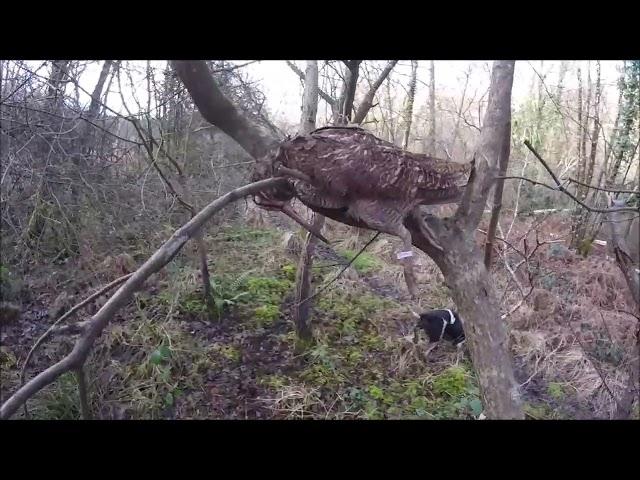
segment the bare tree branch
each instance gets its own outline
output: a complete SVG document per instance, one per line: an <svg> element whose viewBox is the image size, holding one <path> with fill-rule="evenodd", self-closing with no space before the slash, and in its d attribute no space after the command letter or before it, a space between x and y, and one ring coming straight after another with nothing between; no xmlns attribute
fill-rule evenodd
<svg viewBox="0 0 640 480"><path fill-rule="evenodd" d="M528 181L535 184L542 185L553 190L559 191L570 197L573 200L584 208L592 212L599 213L608 213L614 211L631 211L635 212L639 209L631 208L599 209L591 207L580 200L570 192L566 190L557 177L528 140L524 140L527 147L541 163L543 166L551 176L556 184L555 188L544 184L520 177L509 177L512 178L517 178ZM505 180L508 177L504 177Z"/></svg>
<svg viewBox="0 0 640 480"><path fill-rule="evenodd" d="M265 155L274 144L274 138L261 132L258 126L251 124L223 94L210 73L206 61L170 61L171 65L176 71L187 88L198 109L207 121L215 125L235 140L251 155L255 158L259 158Z"/></svg>
<svg viewBox="0 0 640 480"><path fill-rule="evenodd" d="M35 343L28 353L23 365L20 373L21 385L24 385L26 372L28 368L31 359L41 344L45 341L56 331L56 327L62 322L71 316L79 310L97 298L110 291L124 282L134 274L130 273L111 282L79 303L74 306L51 325Z"/></svg>
<svg viewBox="0 0 640 480"><path fill-rule="evenodd" d="M353 123L360 124L364 121L369 111L373 106L373 102L376 92L388 76L398 62L397 60L393 60L388 62L388 63L375 81L365 95L357 110L353 119Z"/></svg>
<svg viewBox="0 0 640 480"><path fill-rule="evenodd" d="M606 192L619 193L640 194L640 191L636 190L632 190L616 189L599 187L581 182L569 176L568 181L588 188L588 189L592 189Z"/></svg>
<svg viewBox="0 0 640 480"><path fill-rule="evenodd" d="M83 334L77 341L71 353L55 364L49 367L24 385L10 397L6 400L0 409L0 419L7 419L32 396L66 372L80 368L84 363L90 352L95 341L107 325L115 313L129 301L135 291L139 290L147 279L166 265L179 253L182 248L214 214L229 204L242 198L282 184L287 180L280 178L270 178L258 182L252 183L236 189L213 201L188 222L180 228L140 267L133 274L103 306L91 319L90 323Z"/></svg>

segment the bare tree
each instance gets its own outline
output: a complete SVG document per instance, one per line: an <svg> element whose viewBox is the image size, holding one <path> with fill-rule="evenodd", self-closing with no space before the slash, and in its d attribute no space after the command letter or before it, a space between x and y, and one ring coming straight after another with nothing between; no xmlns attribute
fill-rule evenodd
<svg viewBox="0 0 640 480"><path fill-rule="evenodd" d="M338 102L339 117L336 121L337 124L346 124L350 122L352 117L354 103L357 84L359 76L359 68L362 60L349 60L343 62L346 67L342 93Z"/></svg>
<svg viewBox="0 0 640 480"><path fill-rule="evenodd" d="M48 83L47 95L51 108L58 108L59 104L62 100L64 95L64 87L68 81L67 79L70 61L66 60L54 60L51 64L51 71Z"/></svg>
<svg viewBox="0 0 640 480"><path fill-rule="evenodd" d="M491 418L523 418L515 385L504 325L500 322L497 299L491 278L482 261L482 250L475 244L474 236L490 190L502 162L504 137L508 134L510 118L510 99L514 62L496 62L492 73L491 92L476 156L476 167L454 216L446 219L410 217L405 223L411 234L413 243L432 257L441 270L463 317L465 318L472 358L478 377L487 415ZM208 218L231 201L261 192L289 188L290 184L281 179L271 179L238 189L212 203L179 230L139 269L132 275L91 319L82 325L80 337L69 355L28 382L6 401L0 410L0 417L7 418L29 397L68 370L80 371L92 346L116 311L127 303L134 291L140 288L148 277L172 260L184 244L195 236ZM207 120L235 139L255 158L263 158L278 144L278 137L253 121L226 98L213 78L205 62L173 62L173 65L201 113ZM317 213L356 227L371 228L338 209L313 208ZM435 233L436 243L426 232Z"/></svg>
<svg viewBox="0 0 640 480"><path fill-rule="evenodd" d="M404 116L405 130L403 140L403 148L406 149L408 148L412 122L414 101L416 89L417 75L418 62L412 59L411 65L412 65L410 81L409 82L409 89L407 95Z"/></svg>
<svg viewBox="0 0 640 480"><path fill-rule="evenodd" d="M346 115L345 110L348 106L344 99L344 95L351 90L355 91L357 80L360 78L359 74L348 73L344 78L342 82L342 89L343 95L339 98L335 98L318 87L318 96L330 105L334 123L338 124L342 123L346 123ZM376 93L397 63L397 59L388 62L377 78L371 84L359 105L351 121L353 124L361 124L364 120L372 107ZM305 77L305 73L296 66L293 62L287 61L289 66L299 77L304 83ZM351 100L351 109L353 109L353 100ZM350 61L357 62L359 66L361 61ZM354 64L350 64L352 68ZM352 72L352 70L347 71Z"/></svg>
<svg viewBox="0 0 640 480"><path fill-rule="evenodd" d="M317 237L308 233L298 263L296 286L295 318L298 338L303 342L299 345L302 347L312 339L312 332L309 320L309 313L312 305L311 284L311 272ZM334 112L334 117L343 120L349 118L349 113L343 109L348 108L349 101L353 104L353 99L347 101L339 101L333 99L325 93L321 93L318 84L318 72L317 61L308 61L306 71L304 75L304 88L300 134L306 134L315 129L318 96L324 98L332 105L336 105ZM361 123L366 117L373 104L373 100L378 89L398 61L390 61L370 87L359 106L353 119L353 123ZM345 78L343 86L343 95L352 89L359 76L351 71ZM321 231L324 224L324 218L321 214L313 213L311 224L314 230ZM293 62L288 62L290 67L299 75L302 73ZM349 65L354 68L355 63Z"/></svg>
<svg viewBox="0 0 640 480"><path fill-rule="evenodd" d="M469 182L455 216L449 219L439 220L433 217L426 218L430 228L438 237L438 244L447 246L447 250L437 249L425 235L418 219L408 218L406 224L412 235L413 243L432 257L441 270L457 304L468 325L470 350L489 418L524 418L508 347L505 327L500 319L495 288L488 272L483 263L482 252L474 243L475 230L481 218L490 188L499 170L503 149L504 140L510 124L511 98L514 65L514 61L497 61L493 67L490 95L476 156L476 170ZM194 62L174 62L175 66L192 94L197 105L203 105L203 115L211 121L218 120L229 129L229 134L237 135L239 130L233 126L238 123L249 124L238 121L230 123L214 109L216 104L225 105L207 71ZM348 216L341 210L315 207L316 212L352 226L368 228L368 226ZM250 137L241 141L247 145L263 144L264 140L260 133L243 127L242 132Z"/></svg>
<svg viewBox="0 0 640 480"><path fill-rule="evenodd" d="M427 147L427 153L434 156L436 155L436 127L435 104L435 65L433 60L430 60L430 67L429 98L429 129Z"/></svg>
<svg viewBox="0 0 640 480"><path fill-rule="evenodd" d="M299 258L296 282L295 308L294 315L298 339L304 343L312 340L312 332L309 320L309 315L311 304L311 270L317 239L313 234L307 232L305 243ZM300 129L302 134L307 134L315 129L318 100L318 71L317 60L308 60L306 68ZM312 213L312 226L320 231L324 224L325 218L320 214Z"/></svg>

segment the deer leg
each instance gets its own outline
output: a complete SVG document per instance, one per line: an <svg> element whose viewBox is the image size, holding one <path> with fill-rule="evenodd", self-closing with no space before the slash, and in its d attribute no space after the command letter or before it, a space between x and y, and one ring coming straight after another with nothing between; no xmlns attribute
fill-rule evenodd
<svg viewBox="0 0 640 480"><path fill-rule="evenodd" d="M396 202L386 201L356 200L349 205L349 214L354 218L363 221L369 228L400 237L403 243L404 251L398 253L397 258L403 262L405 280L410 294L413 299L417 298L417 290L415 276L413 267L414 263L412 247L412 239L410 231L403 224L405 211L402 205Z"/></svg>
<svg viewBox="0 0 640 480"><path fill-rule="evenodd" d="M397 231L397 235L402 239L403 243L404 251L399 253L397 257L403 264L405 280L410 294L413 299L417 298L418 294L414 269L414 260L412 248L412 241L411 234L403 225L399 225Z"/></svg>

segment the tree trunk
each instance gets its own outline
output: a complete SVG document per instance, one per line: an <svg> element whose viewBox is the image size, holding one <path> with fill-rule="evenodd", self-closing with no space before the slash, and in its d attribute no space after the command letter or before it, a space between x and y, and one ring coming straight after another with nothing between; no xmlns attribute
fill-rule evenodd
<svg viewBox="0 0 640 480"><path fill-rule="evenodd" d="M577 159L577 167L576 176L578 181L582 182L585 175L586 167L585 149L583 143L584 137L583 133L585 129L583 122L583 89L581 73L581 68L577 67L577 73L578 89L577 122L578 126L577 133L577 143L576 147ZM580 239L584 236L584 232L580 232L580 226L582 222L582 213L579 207L576 205L571 216L571 247L577 249L580 247ZM583 186L578 186L576 190L576 196L582 200ZM584 117L588 119L588 114Z"/></svg>
<svg viewBox="0 0 640 480"><path fill-rule="evenodd" d="M590 148L590 156L584 183L588 184L592 183L593 176L597 151L600 124L599 119L599 108L601 93L600 61L596 61L596 81L595 88L594 111L593 131L592 132Z"/></svg>
<svg viewBox="0 0 640 480"><path fill-rule="evenodd" d="M98 118L101 104L101 99L106 80L112 65L112 61L108 60L104 63L97 82L91 95L91 101L86 116L88 120L93 121ZM94 130L93 126L86 122L82 129L82 134L80 140L80 146L79 151L85 162L92 167L88 160L92 150L95 146L92 141L94 138L93 134ZM101 183L103 179L102 169L96 169L95 173L97 182ZM77 189L73 183L71 189L73 198L77 198L78 194ZM81 166L77 156L73 159L77 169L80 170Z"/></svg>
<svg viewBox="0 0 640 480"><path fill-rule="evenodd" d="M582 170L584 167L581 144L582 137L583 123L582 119L583 115L583 103L582 96L583 90L581 74L581 70L579 66L577 69L578 92L577 107L577 126L578 124L576 139L577 137L577 142L576 155L578 160L577 163L577 169L576 176L579 181L582 181Z"/></svg>
<svg viewBox="0 0 640 480"><path fill-rule="evenodd" d="M405 129L403 143L403 147L406 151L408 149L413 113L413 109L416 87L418 62L412 59L412 67L409 85L409 90L407 95L405 113L404 111Z"/></svg>
<svg viewBox="0 0 640 480"><path fill-rule="evenodd" d="M91 98L91 102L88 111L88 117L91 119L98 117L99 110L101 103L100 101L105 83L113 62L110 60L106 60L103 65L98 81L92 93Z"/></svg>
<svg viewBox="0 0 640 480"><path fill-rule="evenodd" d="M430 87L429 102L429 117L430 123L429 128L427 148L427 154L434 156L436 156L436 125L435 102L435 68L434 61L431 59L430 66Z"/></svg>
<svg viewBox="0 0 640 480"><path fill-rule="evenodd" d="M617 262L624 276L637 307L640 308L640 276L636 271L636 265L626 241L626 230L630 224L633 218L632 214L625 212L615 211L607 214L610 234L611 245ZM625 202L621 200L610 200L611 207L616 208L625 207Z"/></svg>
<svg viewBox="0 0 640 480"><path fill-rule="evenodd" d="M338 124L346 124L350 122L352 115L356 89L359 73L359 66L362 61L360 60L350 60L344 62L347 68L345 75L345 79L342 92L339 103L339 117L336 122Z"/></svg>
<svg viewBox="0 0 640 480"><path fill-rule="evenodd" d="M393 102L391 96L390 80L385 85L386 100L388 111L388 119L387 126L388 134L387 141L395 144L395 117L393 107Z"/></svg>
<svg viewBox="0 0 640 480"><path fill-rule="evenodd" d="M582 127L581 138L581 151L580 156L583 162L582 171L582 176L579 180L585 183L587 168L586 143L588 135L591 105L591 91L592 87L590 67L590 62L588 62L587 81L586 104L584 110L584 123ZM581 196L581 201L585 198L587 191L585 187L582 187Z"/></svg>
<svg viewBox="0 0 640 480"><path fill-rule="evenodd" d="M294 318L299 342L298 346L300 350L304 350L306 345L310 343L313 337L309 316L312 300L305 300L311 296L312 288L311 283L313 258L317 242L317 237L307 232L304 245L299 258L296 278ZM302 134L306 134L315 129L318 103L318 71L317 60L308 60L306 68L300 129ZM320 232L324 225L325 217L314 212L312 216L312 226Z"/></svg>
<svg viewBox="0 0 640 480"><path fill-rule="evenodd" d="M506 327L500 318L500 312L494 284L483 262L481 253L472 240L452 235L449 239L447 254L439 264L454 301L465 321L465 332L474 366L479 382L487 417L495 419L524 419L517 384L515 380Z"/></svg>
<svg viewBox="0 0 640 480"><path fill-rule="evenodd" d="M586 110L587 114L581 142L582 172L580 181L586 184L592 185L596 160L600 126L599 117L599 111L601 92L600 61L596 65L596 77L593 107L593 129L591 133L589 157L586 157L586 137L588 136L589 116L591 109L591 93L594 86L591 81L590 68L588 78L587 106ZM578 250L581 254L586 255L599 227L598 214L593 214L585 209L580 209L575 218L573 229L572 246ZM583 202L593 204L597 199L600 192L596 190L591 190L584 186L578 186L579 197Z"/></svg>
<svg viewBox="0 0 640 480"><path fill-rule="evenodd" d="M502 205L502 200L504 185L504 179L498 179L494 188L494 195L492 205L490 223L487 232L484 256L484 263L486 268L490 270L493 252L493 245L498 224ZM510 124L504 139L500 159L499 172L499 176L505 176L509 161L511 137L511 130Z"/></svg>
<svg viewBox="0 0 640 480"><path fill-rule="evenodd" d="M568 67L568 61L561 61L559 71L558 82L556 90L556 102L560 107L562 104L564 89L564 81Z"/></svg>
<svg viewBox="0 0 640 480"><path fill-rule="evenodd" d="M49 103L53 111L56 111L60 103L64 96L64 91L63 87L66 83L66 76L70 62L66 60L53 60L50 67L52 68L48 83L47 96Z"/></svg>
<svg viewBox="0 0 640 480"><path fill-rule="evenodd" d="M300 128L301 134L307 134L315 129L318 103L318 70L317 61L311 61L307 61L307 66L305 74L305 79L302 109L302 116L300 124Z"/></svg>
<svg viewBox="0 0 640 480"><path fill-rule="evenodd" d="M493 67L489 98L475 160L475 167L453 220L453 226L447 222L440 243L448 246L443 256L431 256L442 270L446 282L452 291L452 296L464 319L470 351L477 374L487 410L487 417L520 419L524 417L514 375L505 326L500 318L497 298L491 278L483 262L481 250L475 243L475 231L483 213L488 194L501 165L507 165L502 157L508 153L504 140L509 136L511 119L511 96L515 61L496 61Z"/></svg>
<svg viewBox="0 0 640 480"><path fill-rule="evenodd" d="M625 62L623 77L620 82L620 94L622 98L620 109L621 125L614 146L615 151L614 160L607 175L607 183L611 185L615 185L617 177L620 172L620 167L626 157L631 164L635 151L631 142L631 135L634 123L640 116L640 108L638 104L637 92L640 84L640 61L634 60L635 61Z"/></svg>
<svg viewBox="0 0 640 480"><path fill-rule="evenodd" d="M6 134L3 118L5 118L4 111L4 104L0 102L0 165L4 166L5 169L8 164L8 157L10 136ZM0 60L0 99L3 99L8 93L8 89L5 83L4 74L5 60Z"/></svg>
<svg viewBox="0 0 640 480"><path fill-rule="evenodd" d="M637 260L633 256L626 242L625 228L630 223L629 214L617 211L606 214L610 231L610 242L618 265L623 274L636 305L636 312L640 312L640 274L637 269ZM631 414L633 403L639 393L640 348L637 347L635 353L628 366L628 383L623 395L618 403L615 418L620 419L628 419ZM614 200L610 198L610 204L612 208L625 207L623 200ZM639 327L636 338L636 346L640 347L640 329Z"/></svg>

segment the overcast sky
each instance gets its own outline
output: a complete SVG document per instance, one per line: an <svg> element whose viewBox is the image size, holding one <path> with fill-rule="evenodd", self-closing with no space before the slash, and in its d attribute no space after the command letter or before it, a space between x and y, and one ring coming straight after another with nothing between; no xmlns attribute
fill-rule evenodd
<svg viewBox="0 0 640 480"><path fill-rule="evenodd" d="M284 61L257 61L242 68L252 79L258 81L267 99L267 106L274 120L283 119L293 124L299 120L302 89L300 80ZM464 83L464 73L470 68L471 72L467 95L477 91L479 96L489 85L491 61L435 61L436 95L461 95ZM547 73L546 82L549 87L556 86L559 61L545 61L541 70L540 60L530 61L522 60L516 62L516 68L513 91L514 103L517 104L530 90L535 73L534 69ZM605 95L609 102L615 102L617 97L616 84L622 62L612 61L601 61L601 68ZM426 103L428 87L421 82L429 83L429 61L419 61L416 103L418 107ZM81 78L81 86L90 91L94 87L102 64L97 62L88 66ZM127 62L137 70L133 75L136 91L143 92L145 88L144 72L146 62ZM400 61L392 75L406 85L410 71L410 61ZM121 101L114 81L111 90L117 92L110 95L108 102L110 107L117 111L123 111ZM576 86L575 71L571 71L566 75L565 86L571 88ZM132 110L136 110L131 93L128 88L123 88L127 103ZM165 65L165 61L153 61L152 65L159 70ZM305 61L296 61L297 65L304 71ZM587 67L587 62L582 62L583 73ZM247 62L247 60L232 61L238 64ZM324 102L319 102L322 109Z"/></svg>

